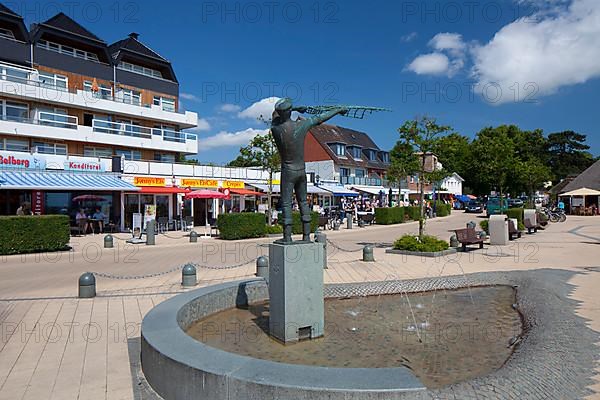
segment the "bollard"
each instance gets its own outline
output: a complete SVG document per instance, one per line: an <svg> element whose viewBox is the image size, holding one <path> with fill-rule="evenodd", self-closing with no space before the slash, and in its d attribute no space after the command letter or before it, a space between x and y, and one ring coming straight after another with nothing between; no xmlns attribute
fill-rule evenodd
<svg viewBox="0 0 600 400"><path fill-rule="evenodd" d="M79 277L79 283L78 298L92 298L96 296L96 282L95 277L92 273L86 272Z"/></svg>
<svg viewBox="0 0 600 400"><path fill-rule="evenodd" d="M108 234L104 237L104 248L113 248L113 239L112 235Z"/></svg>
<svg viewBox="0 0 600 400"><path fill-rule="evenodd" d="M155 245L156 243L155 232L156 222L153 220L148 220L146 224L146 245Z"/></svg>
<svg viewBox="0 0 600 400"><path fill-rule="evenodd" d="M347 214L347 229L352 229L352 216L351 214Z"/></svg>
<svg viewBox="0 0 600 400"><path fill-rule="evenodd" d="M459 247L459 243L456 235L454 234L452 235L451 236L449 241L450 243L450 247L455 247L453 248Z"/></svg>
<svg viewBox="0 0 600 400"><path fill-rule="evenodd" d="M363 228L365 225L364 221L363 220L359 218L358 223L359 228Z"/></svg>
<svg viewBox="0 0 600 400"><path fill-rule="evenodd" d="M190 243L197 243L198 239L198 233L194 232L196 231L191 231L189 236L190 238Z"/></svg>
<svg viewBox="0 0 600 400"><path fill-rule="evenodd" d="M333 229L334 231L338 231L340 228L340 223L337 219L335 222L334 220Z"/></svg>
<svg viewBox="0 0 600 400"><path fill-rule="evenodd" d="M265 256L261 256L257 258L256 263L256 276L264 278L267 284L269 283L269 262L268 257Z"/></svg>
<svg viewBox="0 0 600 400"><path fill-rule="evenodd" d="M328 269L327 262L327 236L324 232L318 231L315 235L315 242L320 243L322 243L323 247L323 267L324 269Z"/></svg>
<svg viewBox="0 0 600 400"><path fill-rule="evenodd" d="M196 286L197 282L196 267L191 264L187 264L183 267L182 272L182 286L187 287L189 287Z"/></svg>
<svg viewBox="0 0 600 400"><path fill-rule="evenodd" d="M476 224L474 221L471 221L466 224L466 225L467 228L471 229L475 229L477 225Z"/></svg>
<svg viewBox="0 0 600 400"><path fill-rule="evenodd" d="M370 245L366 245L363 249L363 257L362 261L365 262L373 262L375 261L373 251L373 247Z"/></svg>

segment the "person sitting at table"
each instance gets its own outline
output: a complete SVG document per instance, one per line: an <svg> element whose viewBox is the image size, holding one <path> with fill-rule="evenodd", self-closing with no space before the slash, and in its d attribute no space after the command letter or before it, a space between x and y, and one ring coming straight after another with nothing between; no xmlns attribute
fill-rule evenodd
<svg viewBox="0 0 600 400"><path fill-rule="evenodd" d="M81 220L87 220L87 218L88 218L83 209L79 209L75 217L76 223L79 227L80 225ZM86 222L85 226L83 228L83 234L86 234L88 230L89 226L89 222Z"/></svg>
<svg viewBox="0 0 600 400"><path fill-rule="evenodd" d="M104 225L105 215L101 210L100 208L96 208L96 212L94 213L92 218L98 223L100 233L103 233L103 229Z"/></svg>

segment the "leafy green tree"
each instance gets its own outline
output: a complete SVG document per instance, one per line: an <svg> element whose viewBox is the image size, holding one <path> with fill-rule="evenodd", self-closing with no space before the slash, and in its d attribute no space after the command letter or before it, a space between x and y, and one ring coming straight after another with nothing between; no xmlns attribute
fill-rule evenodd
<svg viewBox="0 0 600 400"><path fill-rule="evenodd" d="M440 137L436 144L434 152L445 169L450 172L455 172L464 177L469 175L470 169L471 150L469 138L458 133L453 132L445 136Z"/></svg>
<svg viewBox="0 0 600 400"><path fill-rule="evenodd" d="M533 195L537 189L540 189L544 183L550 180L552 175L549 167L538 159L532 157L530 160L524 161L520 161L517 166L519 180L524 183L528 194L533 198Z"/></svg>
<svg viewBox="0 0 600 400"><path fill-rule="evenodd" d="M591 148L585 144L586 139L586 135L577 133L572 130L554 133L548 135L546 151L549 159L548 164L552 170L553 178L553 182L556 183L570 175L575 175L580 173L593 164L594 160L593 156L587 151Z"/></svg>
<svg viewBox="0 0 600 400"><path fill-rule="evenodd" d="M268 219L269 225L272 225L272 205L273 178L274 174L280 170L281 162L279 154L271 132L265 135L256 135L247 146L240 148L240 155L227 165L234 167L258 167L268 172L269 178L269 183L267 196L268 198Z"/></svg>
<svg viewBox="0 0 600 400"><path fill-rule="evenodd" d="M426 184L433 183L442 179L447 174L442 170L437 170L436 165L428 165L428 159L438 147L441 136L452 129L448 126L438 125L435 119L427 117L422 117L407 121L398 129L400 138L390 153L391 157L391 163L389 173L394 180L401 179L409 175L418 175L419 179L420 210L419 227L419 238L424 237L425 215L425 206L424 189Z"/></svg>

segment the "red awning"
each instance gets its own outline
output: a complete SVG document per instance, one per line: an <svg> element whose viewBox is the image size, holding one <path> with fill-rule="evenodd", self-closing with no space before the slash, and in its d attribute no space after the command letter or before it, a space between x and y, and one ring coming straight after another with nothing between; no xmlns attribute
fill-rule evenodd
<svg viewBox="0 0 600 400"><path fill-rule="evenodd" d="M167 194L184 193L188 193L192 190L189 189L176 187L156 187L144 186L146 187L141 187L141 189L140 193L159 194Z"/></svg>
<svg viewBox="0 0 600 400"><path fill-rule="evenodd" d="M233 194L241 195L246 196L260 196L264 195L263 193L245 189L229 189L230 193Z"/></svg>

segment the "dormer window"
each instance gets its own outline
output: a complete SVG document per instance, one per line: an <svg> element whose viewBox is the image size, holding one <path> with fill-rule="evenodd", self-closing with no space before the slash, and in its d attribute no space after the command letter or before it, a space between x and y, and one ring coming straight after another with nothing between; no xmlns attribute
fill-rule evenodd
<svg viewBox="0 0 600 400"><path fill-rule="evenodd" d="M376 161L377 159L377 151L372 149L368 149L364 151L369 161Z"/></svg>
<svg viewBox="0 0 600 400"><path fill-rule="evenodd" d="M341 143L332 143L334 144L330 144L330 147L335 154L339 157L344 157L346 154L346 145Z"/></svg>
<svg viewBox="0 0 600 400"><path fill-rule="evenodd" d="M0 38L8 39L11 40L15 40L15 38L13 32L10 30L2 28L0 28Z"/></svg>
<svg viewBox="0 0 600 400"><path fill-rule="evenodd" d="M92 61L99 62L98 56L94 53L89 52L74 48L70 46L63 45L56 43L44 40L38 40L36 47L41 48L51 51L70 56L72 57L84 59Z"/></svg>
<svg viewBox="0 0 600 400"><path fill-rule="evenodd" d="M388 152L381 152L381 161L385 163L389 163L390 161L390 156Z"/></svg>
<svg viewBox="0 0 600 400"><path fill-rule="evenodd" d="M362 153L362 148L357 146L349 146L349 151L354 159L361 159Z"/></svg>

